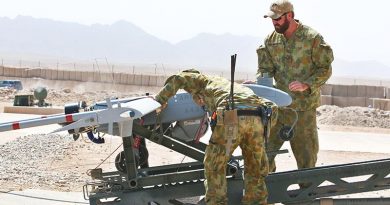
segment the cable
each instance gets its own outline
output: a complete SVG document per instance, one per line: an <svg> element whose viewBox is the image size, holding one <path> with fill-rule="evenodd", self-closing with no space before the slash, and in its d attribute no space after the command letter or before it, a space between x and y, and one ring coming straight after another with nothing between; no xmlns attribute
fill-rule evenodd
<svg viewBox="0 0 390 205"><path fill-rule="evenodd" d="M122 143L109 155L100 163L93 169L95 169L99 168L108 158L109 160L109 156L110 157L124 144ZM90 173L91 169L90 169L89 170L88 169L86 173L89 177L90 175Z"/></svg>
<svg viewBox="0 0 390 205"><path fill-rule="evenodd" d="M290 126L283 126L279 131L279 137L284 141L288 141L292 139L294 134L293 135L293 131L295 127L298 120L298 114L296 110L291 108L286 107L285 109L288 109L292 111L295 115L295 119L292 125Z"/></svg>
<svg viewBox="0 0 390 205"><path fill-rule="evenodd" d="M49 198L45 197L31 196L23 194L13 193L8 192L10 191L6 192L8 191L0 191L0 193L12 195L23 197L31 198L35 199L51 201L62 202L76 204L89 204L89 202L72 201L68 200L64 200Z"/></svg>
<svg viewBox="0 0 390 205"><path fill-rule="evenodd" d="M298 114L296 110L292 108L286 107L286 109L290 109L295 115L295 119L292 125L291 124L291 128L288 133L290 133L292 131L296 124L298 120Z"/></svg>

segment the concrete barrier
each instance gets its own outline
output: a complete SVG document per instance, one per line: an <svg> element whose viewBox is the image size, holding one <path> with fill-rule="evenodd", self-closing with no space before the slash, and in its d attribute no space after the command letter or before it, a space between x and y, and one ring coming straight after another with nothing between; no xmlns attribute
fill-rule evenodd
<svg viewBox="0 0 390 205"><path fill-rule="evenodd" d="M56 80L60 79L59 78L58 70L51 70L51 76L52 78L50 79Z"/></svg>
<svg viewBox="0 0 390 205"><path fill-rule="evenodd" d="M94 77L93 74L93 72L87 71L83 71L85 72L80 72L81 76L81 81L84 82L92 82Z"/></svg>
<svg viewBox="0 0 390 205"><path fill-rule="evenodd" d="M100 72L93 72L93 81L96 82L101 82L101 77Z"/></svg>
<svg viewBox="0 0 390 205"><path fill-rule="evenodd" d="M42 71L41 70L43 69L39 68L34 68L30 69L26 69L27 74L27 78L41 78L41 73Z"/></svg>
<svg viewBox="0 0 390 205"><path fill-rule="evenodd" d="M333 85L332 88L332 96L348 96L348 85Z"/></svg>
<svg viewBox="0 0 390 205"><path fill-rule="evenodd" d="M51 79L53 79L52 76L52 70L50 69L44 69L46 70L45 75L46 75L45 79L53 80Z"/></svg>
<svg viewBox="0 0 390 205"><path fill-rule="evenodd" d="M363 97L349 97L333 96L332 99L332 104L340 107L357 106L366 107L367 105L367 98Z"/></svg>
<svg viewBox="0 0 390 205"><path fill-rule="evenodd" d="M157 76L157 82L156 86L164 86L165 82L168 77L166 76Z"/></svg>
<svg viewBox="0 0 390 205"><path fill-rule="evenodd" d="M373 98L366 98L366 106L364 107L373 107Z"/></svg>
<svg viewBox="0 0 390 205"><path fill-rule="evenodd" d="M23 71L22 69L22 76L20 77L24 78L28 78L29 76L28 77L29 72L28 74L28 69L24 69Z"/></svg>
<svg viewBox="0 0 390 205"><path fill-rule="evenodd" d="M26 70L28 71L28 77L31 78L43 78L42 73L43 73L43 69L41 68L33 68L35 69L30 69Z"/></svg>
<svg viewBox="0 0 390 205"><path fill-rule="evenodd" d="M373 98L373 108L379 109L382 110L390 110L390 99L383 99L377 98Z"/></svg>
<svg viewBox="0 0 390 205"><path fill-rule="evenodd" d="M5 67L4 70L4 76L11 77L12 77L14 76L10 73L14 70L8 67Z"/></svg>
<svg viewBox="0 0 390 205"><path fill-rule="evenodd" d="M49 69L43 69L45 70L44 75L45 73L44 79L52 80L51 79L51 70Z"/></svg>
<svg viewBox="0 0 390 205"><path fill-rule="evenodd" d="M81 81L86 82L111 83L126 85L149 86L155 86L162 87L167 79L167 76L148 75L123 73L105 73L86 71L78 71L56 70L36 68L31 69L19 68L0 67L0 75L13 78L23 78L27 79L36 77L51 80ZM362 85L342 85L326 84L321 87L321 105L336 105L341 107L352 106L364 106L362 107L371 106L380 109L388 109L387 101L381 99L390 99L390 87ZM355 79L354 84L358 83ZM380 84L382 85L382 80Z"/></svg>
<svg viewBox="0 0 390 205"><path fill-rule="evenodd" d="M120 84L127 84L127 82L129 74L123 73L122 73L120 77Z"/></svg>
<svg viewBox="0 0 390 205"><path fill-rule="evenodd" d="M15 69L15 76L13 77L18 77L19 78L23 76L23 71L27 69L24 68L18 68L20 69Z"/></svg>
<svg viewBox="0 0 390 205"><path fill-rule="evenodd" d="M357 89L357 93L356 97L366 97L367 95L367 86L363 85L356 85Z"/></svg>
<svg viewBox="0 0 390 205"><path fill-rule="evenodd" d="M67 81L70 80L70 71L66 71L66 69L63 74L63 79Z"/></svg>
<svg viewBox="0 0 390 205"><path fill-rule="evenodd" d="M36 68L38 69L34 69L31 74L34 75L32 77L42 78L43 77L42 72L43 74L42 70L44 69L40 68Z"/></svg>
<svg viewBox="0 0 390 205"><path fill-rule="evenodd" d="M321 91L321 95L332 95L332 86L334 85L329 84L325 84L323 85L322 85L320 89Z"/></svg>
<svg viewBox="0 0 390 205"><path fill-rule="evenodd" d="M48 69L41 69L40 76L40 78L47 79L45 78L46 76L46 70Z"/></svg>
<svg viewBox="0 0 390 205"><path fill-rule="evenodd" d="M367 104L367 98L365 97L347 97L347 104L348 102L347 106L358 106L365 107L369 106Z"/></svg>
<svg viewBox="0 0 390 205"><path fill-rule="evenodd" d="M149 77L149 82L148 86L157 86L157 76L153 75L152 75L150 76Z"/></svg>
<svg viewBox="0 0 390 205"><path fill-rule="evenodd" d="M121 84L121 75L123 75L123 73L113 73L114 83L117 84Z"/></svg>
<svg viewBox="0 0 390 205"><path fill-rule="evenodd" d="M69 71L69 80L74 81L76 81L77 77L76 79L76 73L77 75L76 71Z"/></svg>
<svg viewBox="0 0 390 205"><path fill-rule="evenodd" d="M47 79L46 75L48 74L46 74L48 69L42 69L41 72L40 77L44 79Z"/></svg>
<svg viewBox="0 0 390 205"><path fill-rule="evenodd" d="M143 81L142 75L138 75L136 74L135 73L134 78L133 84L136 85L142 85L142 79Z"/></svg>
<svg viewBox="0 0 390 205"><path fill-rule="evenodd" d="M51 79L54 80L58 80L58 70L51 70Z"/></svg>
<svg viewBox="0 0 390 205"><path fill-rule="evenodd" d="M341 107L346 107L348 106L348 102L346 97L334 96L332 96L332 105L335 105Z"/></svg>
<svg viewBox="0 0 390 205"><path fill-rule="evenodd" d="M380 86L376 86L358 85L332 85L332 96L340 96L355 97L359 97L380 98L384 98L386 95L386 91L384 87Z"/></svg>
<svg viewBox="0 0 390 205"><path fill-rule="evenodd" d="M113 79L112 73L101 73L101 82L112 83Z"/></svg>
<svg viewBox="0 0 390 205"><path fill-rule="evenodd" d="M59 80L64 80L64 72L66 71L62 70L57 70L57 75L58 73L57 78Z"/></svg>
<svg viewBox="0 0 390 205"><path fill-rule="evenodd" d="M150 83L150 76L148 75L142 75L142 81L140 85L143 86L148 86Z"/></svg>
<svg viewBox="0 0 390 205"><path fill-rule="evenodd" d="M9 76L12 77L16 77L16 70L18 69L14 68L10 68L9 71Z"/></svg>
<svg viewBox="0 0 390 205"><path fill-rule="evenodd" d="M384 98L385 96L385 91L384 87L378 86L367 86L367 92L366 97L375 98Z"/></svg>
<svg viewBox="0 0 390 205"><path fill-rule="evenodd" d="M321 100L320 98L321 102L321 105L333 105L333 103L332 96L330 95L321 95Z"/></svg>
<svg viewBox="0 0 390 205"><path fill-rule="evenodd" d="M350 97L357 97L358 90L357 86L350 85L348 86L347 87L347 96Z"/></svg>
<svg viewBox="0 0 390 205"><path fill-rule="evenodd" d="M130 85L134 85L135 83L135 75L133 74L128 74L127 80L127 84Z"/></svg>
<svg viewBox="0 0 390 205"><path fill-rule="evenodd" d="M76 79L74 80L79 81L83 81L82 73L84 72L76 71L75 70L76 76L75 74Z"/></svg>

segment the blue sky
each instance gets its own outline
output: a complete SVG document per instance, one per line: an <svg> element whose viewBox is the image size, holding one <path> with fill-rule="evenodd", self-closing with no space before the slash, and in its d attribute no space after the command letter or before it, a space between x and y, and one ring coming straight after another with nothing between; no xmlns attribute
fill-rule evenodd
<svg viewBox="0 0 390 205"><path fill-rule="evenodd" d="M111 24L120 20L125 20L135 24L147 32L162 39L174 43L191 38L202 32L218 34L229 33L237 35L248 35L259 37L260 42L273 28L270 20L262 17L268 10L271 0L245 0L241 1L233 0L33 0L3 0L0 9L0 16L13 18L19 15L31 16L37 18L45 18L88 25L97 23L102 24ZM390 1L382 0L359 1L347 0L291 0L295 8L296 18L320 32L328 43L332 46L336 57L349 61L375 60L390 66L389 49L390 23L387 11L390 6Z"/></svg>

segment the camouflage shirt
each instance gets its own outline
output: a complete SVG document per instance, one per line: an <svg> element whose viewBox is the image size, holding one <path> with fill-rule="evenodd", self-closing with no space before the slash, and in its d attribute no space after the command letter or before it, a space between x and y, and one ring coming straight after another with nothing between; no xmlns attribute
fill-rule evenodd
<svg viewBox="0 0 390 205"><path fill-rule="evenodd" d="M323 85L330 76L332 71L331 64L333 60L333 53L331 47L325 42L320 34L311 28L299 23L297 30L289 39L286 39L283 34L280 34L275 31L266 37L264 44L257 49L258 61L258 70L257 75L261 75L261 73L267 73L275 79L275 87L289 93L293 99L291 107L299 111L311 110L320 106L320 86ZM294 81L299 81L309 85L309 89L302 92L292 92L288 89L288 85Z"/></svg>
<svg viewBox="0 0 390 205"><path fill-rule="evenodd" d="M164 104L167 102L170 97L174 96L179 89L183 89L192 95L202 97L209 111L214 111L218 108L224 108L227 106L230 93L230 81L224 78L216 76L208 76L201 74L198 72L190 72L184 71L172 76L167 79L163 88L158 93L155 98L159 103ZM266 103L276 108L275 104L265 99L258 97L251 89L236 83L234 85L234 104L238 107L252 107L254 108L260 105L264 105Z"/></svg>

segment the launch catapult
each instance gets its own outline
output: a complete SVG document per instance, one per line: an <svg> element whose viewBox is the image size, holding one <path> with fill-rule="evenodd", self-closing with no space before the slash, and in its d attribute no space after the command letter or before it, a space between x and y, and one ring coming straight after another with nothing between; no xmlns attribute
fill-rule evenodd
<svg viewBox="0 0 390 205"><path fill-rule="evenodd" d="M155 110L160 108L160 104L148 96L111 100L96 103L88 109L80 103L68 104L65 108L65 114L53 115L37 118L0 124L0 132L52 124L60 124L64 126L53 132L66 131L74 135L86 133L91 140L97 143L104 142L95 136L96 132L106 133L122 137L123 143L123 151L116 157L115 164L118 171L110 172L105 172L101 169L91 169L91 179L83 188L84 197L93 205L103 204L134 205L157 204L161 205L186 204L179 199L204 195L204 171L203 162L206 145L198 139L206 134L209 126L207 112L193 102L191 96L187 93L179 93L169 100L168 107L158 116ZM269 194L268 203L299 204L390 204L390 198L352 199L322 199L326 197L386 189L390 189L390 159L372 161L281 172L270 174L266 179ZM193 162L166 165L150 167L148 161L148 151L144 140L149 140L193 159ZM240 204L243 187L243 164L241 156L233 156L227 166L227 173L229 204L234 205ZM258 95L273 101L280 106L288 106L291 102L291 97L279 90L261 85L247 84ZM291 188L302 183L311 185L305 188ZM351 181L350 178L368 176L363 180ZM268 154L280 154L287 151L280 150ZM204 203L199 200L198 204Z"/></svg>

